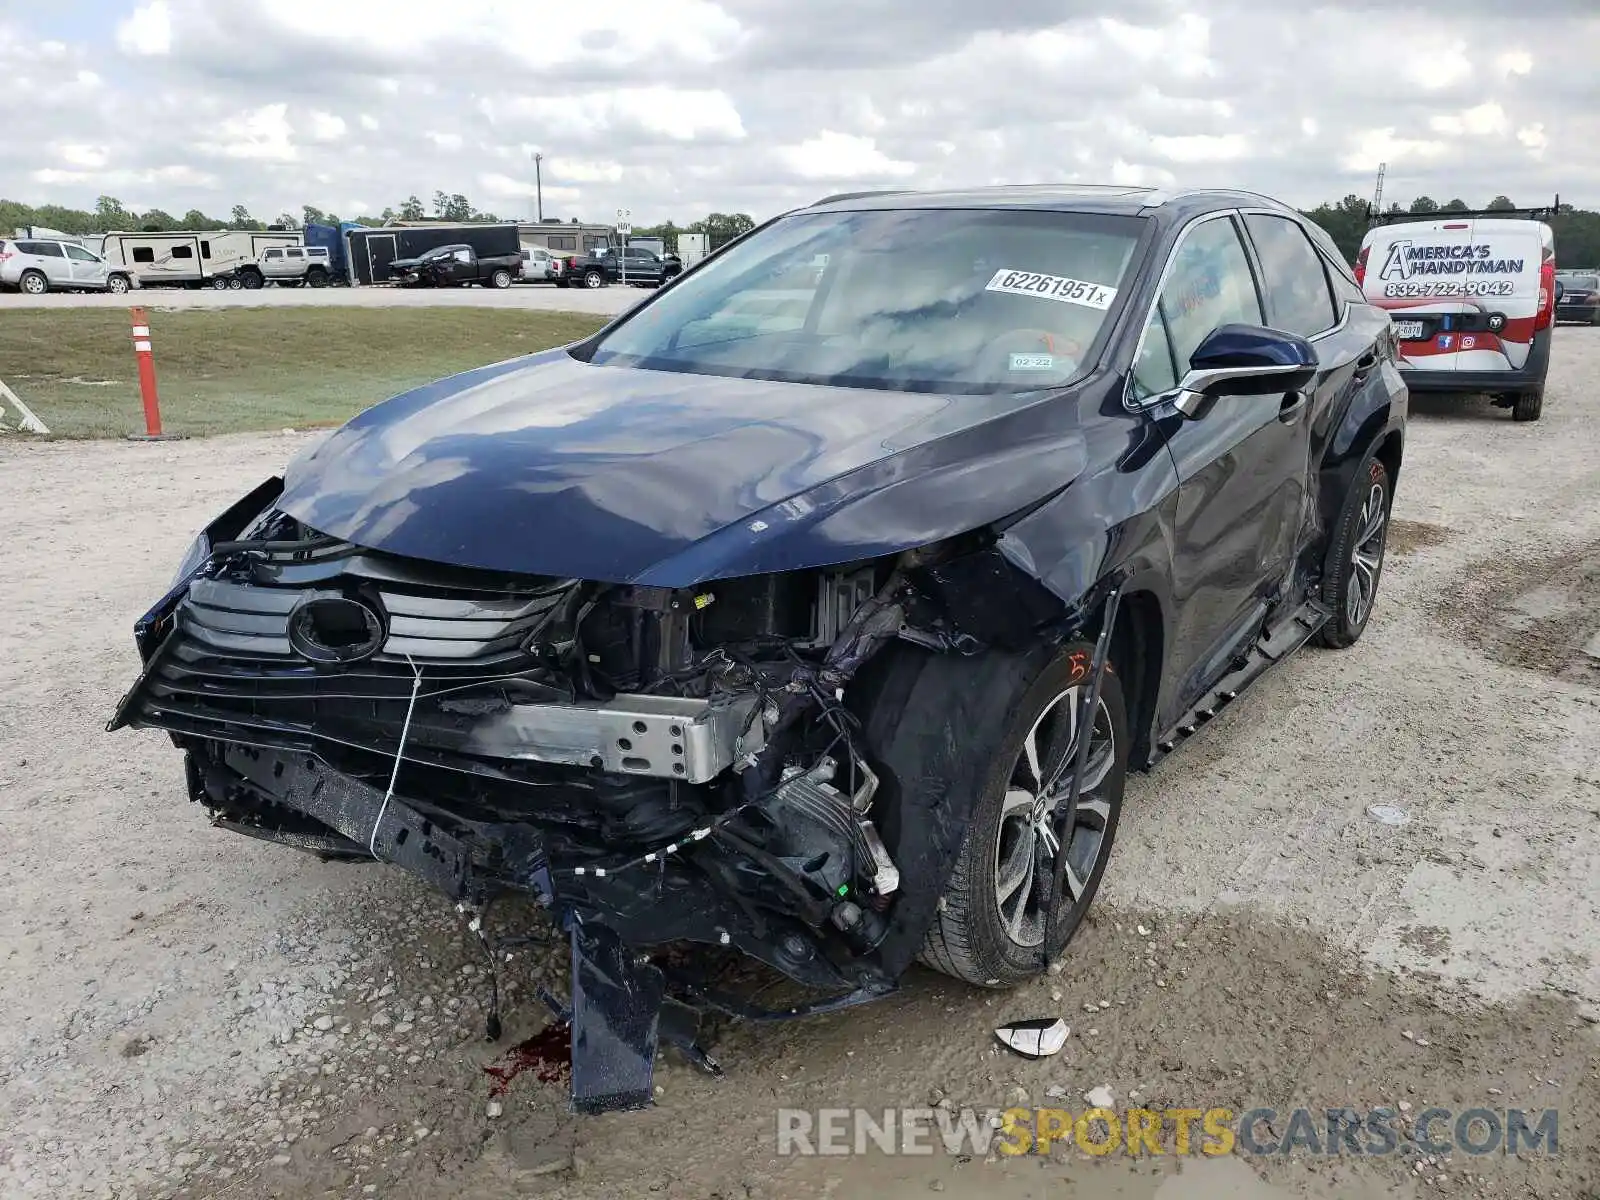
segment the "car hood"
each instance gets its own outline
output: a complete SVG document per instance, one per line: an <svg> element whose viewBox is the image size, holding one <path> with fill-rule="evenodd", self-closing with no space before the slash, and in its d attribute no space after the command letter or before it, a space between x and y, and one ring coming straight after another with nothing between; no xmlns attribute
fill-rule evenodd
<svg viewBox="0 0 1600 1200"><path fill-rule="evenodd" d="M424 260L415 257L413 258L400 258L392 260L389 264L390 270L399 269L409 269L417 266Z"/></svg>
<svg viewBox="0 0 1600 1200"><path fill-rule="evenodd" d="M1086 456L1065 394L956 396L815 386L595 365L558 350L465 373L415 390L369 409L290 466L279 507L317 531L383 552L489 570L679 587L712 578L825 565L907 549L988 524L1062 488L1081 470Z"/></svg>

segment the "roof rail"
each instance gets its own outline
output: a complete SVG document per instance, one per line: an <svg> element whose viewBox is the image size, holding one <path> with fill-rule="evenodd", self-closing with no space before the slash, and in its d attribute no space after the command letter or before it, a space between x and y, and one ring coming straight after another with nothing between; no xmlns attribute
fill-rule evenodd
<svg viewBox="0 0 1600 1200"><path fill-rule="evenodd" d="M1367 204L1367 219L1369 229L1398 222L1479 218L1519 218L1535 220L1546 220L1560 213L1561 205L1560 198L1557 192L1551 206L1530 208L1436 211L1425 213L1400 212L1396 213L1374 213L1371 204Z"/></svg>
<svg viewBox="0 0 1600 1200"><path fill-rule="evenodd" d="M907 194L911 189L875 189L834 194L822 198L812 203L809 207L814 207L829 203L875 196L886 196L902 194Z"/></svg>

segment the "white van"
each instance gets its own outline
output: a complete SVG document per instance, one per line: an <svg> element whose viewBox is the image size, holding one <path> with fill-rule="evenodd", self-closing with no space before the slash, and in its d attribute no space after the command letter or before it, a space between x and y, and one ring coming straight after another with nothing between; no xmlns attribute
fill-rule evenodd
<svg viewBox="0 0 1600 1200"><path fill-rule="evenodd" d="M1516 421L1538 420L1541 411L1555 311L1553 232L1538 220L1468 213L1377 226L1367 232L1354 271L1370 303L1388 309L1400 344L1402 374L1412 392L1492 393L1500 406L1512 408Z"/></svg>

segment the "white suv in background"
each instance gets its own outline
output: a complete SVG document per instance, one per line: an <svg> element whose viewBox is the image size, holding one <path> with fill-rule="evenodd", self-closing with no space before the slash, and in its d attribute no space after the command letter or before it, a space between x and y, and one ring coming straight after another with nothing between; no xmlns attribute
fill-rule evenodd
<svg viewBox="0 0 1600 1200"><path fill-rule="evenodd" d="M303 283L313 288L330 286L336 282L332 271L330 251L327 247L312 246L268 247L256 262L265 281L288 287L298 287Z"/></svg>
<svg viewBox="0 0 1600 1200"><path fill-rule="evenodd" d="M124 293L138 286L137 278L74 242L38 239L0 239L0 288L18 290L31 295L42 295L52 290L88 290Z"/></svg>

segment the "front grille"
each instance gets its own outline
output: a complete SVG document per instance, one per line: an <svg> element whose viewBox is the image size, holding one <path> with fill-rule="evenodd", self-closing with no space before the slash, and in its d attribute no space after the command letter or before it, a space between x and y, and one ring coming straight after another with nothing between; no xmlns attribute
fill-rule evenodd
<svg viewBox="0 0 1600 1200"><path fill-rule="evenodd" d="M210 737L308 748L324 742L393 754L412 690L414 670L423 679L419 692L437 709L439 696L461 699L485 695L484 686L531 670L539 664L527 644L577 583L559 579L501 576L373 555L330 539L316 539L304 548L251 551L229 560L214 577L195 579L173 613L173 625L126 710L130 722ZM315 665L300 656L289 639L290 613L309 597L355 592L380 604L387 618L387 635L379 651L366 661L344 666Z"/></svg>

